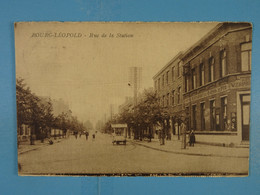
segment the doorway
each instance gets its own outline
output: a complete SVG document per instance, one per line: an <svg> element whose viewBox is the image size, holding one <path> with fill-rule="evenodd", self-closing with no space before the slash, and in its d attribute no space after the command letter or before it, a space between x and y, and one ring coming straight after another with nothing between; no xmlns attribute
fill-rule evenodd
<svg viewBox="0 0 260 195"><path fill-rule="evenodd" d="M240 96L241 104L241 116L242 122L241 120L242 126L242 141L249 141L249 136L250 120L250 94L244 94Z"/></svg>

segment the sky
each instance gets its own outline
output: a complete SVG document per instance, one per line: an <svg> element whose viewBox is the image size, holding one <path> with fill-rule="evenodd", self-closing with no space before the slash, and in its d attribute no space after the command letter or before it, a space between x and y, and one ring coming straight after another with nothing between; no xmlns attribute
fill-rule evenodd
<svg viewBox="0 0 260 195"><path fill-rule="evenodd" d="M99 120L103 118L105 113L109 117L109 108L112 103L115 109L124 102L126 96L133 96L133 88L128 85L129 79L129 68L134 66L138 67L142 67L142 82L140 91L145 88L153 87L153 82L152 77L173 58L181 51L184 51L190 47L218 24L216 23L124 23L93 23L87 22L83 23L61 22L27 22L23 23L18 23L15 27L16 76L16 77L25 79L25 82L36 95L41 96L48 96L54 99L63 99L69 106L74 116L77 116L79 120L83 122L89 120L94 124Z"/></svg>

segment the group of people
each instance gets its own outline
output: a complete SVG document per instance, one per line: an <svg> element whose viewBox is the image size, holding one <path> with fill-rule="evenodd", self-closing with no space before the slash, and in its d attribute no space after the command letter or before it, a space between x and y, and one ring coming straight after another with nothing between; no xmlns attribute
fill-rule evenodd
<svg viewBox="0 0 260 195"><path fill-rule="evenodd" d="M195 142L196 142L194 130L191 130L188 135L189 135L189 142L188 140L189 146L195 147L194 146ZM160 141L160 145L164 145L165 143L165 137L166 139L165 133L164 131L160 131L159 130L158 135ZM181 126L181 130L183 137L183 141L186 142L186 127L185 123L182 123Z"/></svg>
<svg viewBox="0 0 260 195"><path fill-rule="evenodd" d="M89 133L88 131L81 133L83 132L76 132L75 130L74 134L76 139L77 139L79 133L79 138L81 138L81 135L84 134L85 134L86 141L87 139L88 141ZM92 135L92 140L96 140L95 139L96 136L94 132Z"/></svg>

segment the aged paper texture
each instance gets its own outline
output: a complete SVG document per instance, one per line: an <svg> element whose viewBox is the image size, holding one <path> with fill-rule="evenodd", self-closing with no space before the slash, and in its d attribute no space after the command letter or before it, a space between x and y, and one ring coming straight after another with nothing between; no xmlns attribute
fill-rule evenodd
<svg viewBox="0 0 260 195"><path fill-rule="evenodd" d="M247 176L249 168L249 147L251 58L252 42L252 24L244 22L175 22L153 22L149 23L139 22L17 22L15 26L17 119L18 162L19 175L58 175L155 176Z"/></svg>

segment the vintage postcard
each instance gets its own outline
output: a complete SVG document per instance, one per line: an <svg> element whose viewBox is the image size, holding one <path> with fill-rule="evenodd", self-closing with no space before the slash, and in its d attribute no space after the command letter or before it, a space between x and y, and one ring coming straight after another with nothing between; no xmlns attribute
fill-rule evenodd
<svg viewBox="0 0 260 195"><path fill-rule="evenodd" d="M19 175L39 175L138 176L247 176L249 172L250 96L252 33L252 24L245 22L106 22L17 22L15 28L16 76L18 165Z"/></svg>

